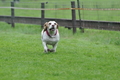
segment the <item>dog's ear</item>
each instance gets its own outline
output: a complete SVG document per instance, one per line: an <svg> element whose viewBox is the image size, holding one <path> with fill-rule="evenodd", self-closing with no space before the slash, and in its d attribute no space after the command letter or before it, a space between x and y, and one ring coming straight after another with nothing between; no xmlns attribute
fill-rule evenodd
<svg viewBox="0 0 120 80"><path fill-rule="evenodd" d="M57 30L59 26L57 23Z"/></svg>
<svg viewBox="0 0 120 80"><path fill-rule="evenodd" d="M48 27L48 23L47 21L44 25L44 31L46 31Z"/></svg>

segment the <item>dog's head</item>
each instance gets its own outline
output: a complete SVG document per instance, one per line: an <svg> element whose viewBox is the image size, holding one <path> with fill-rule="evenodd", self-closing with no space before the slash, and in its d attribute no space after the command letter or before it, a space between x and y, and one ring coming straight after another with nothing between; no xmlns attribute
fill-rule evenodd
<svg viewBox="0 0 120 80"><path fill-rule="evenodd" d="M48 30L51 31L56 31L54 30L58 29L58 24L54 21L48 21L50 22L46 22L44 25L44 31Z"/></svg>

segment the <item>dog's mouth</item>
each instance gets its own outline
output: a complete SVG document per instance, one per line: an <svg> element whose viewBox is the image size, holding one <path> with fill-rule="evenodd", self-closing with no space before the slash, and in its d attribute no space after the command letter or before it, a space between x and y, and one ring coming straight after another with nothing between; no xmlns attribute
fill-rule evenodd
<svg viewBox="0 0 120 80"><path fill-rule="evenodd" d="M51 28L50 31L54 31L55 29L56 28Z"/></svg>

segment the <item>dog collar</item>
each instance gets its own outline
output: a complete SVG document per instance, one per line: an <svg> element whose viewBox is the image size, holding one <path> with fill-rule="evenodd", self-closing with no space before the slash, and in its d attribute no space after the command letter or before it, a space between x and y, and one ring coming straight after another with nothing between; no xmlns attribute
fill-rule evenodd
<svg viewBox="0 0 120 80"><path fill-rule="evenodd" d="M57 34L57 29L56 32L54 35L54 36L51 36L47 30L46 29L46 34L51 38L52 38Z"/></svg>

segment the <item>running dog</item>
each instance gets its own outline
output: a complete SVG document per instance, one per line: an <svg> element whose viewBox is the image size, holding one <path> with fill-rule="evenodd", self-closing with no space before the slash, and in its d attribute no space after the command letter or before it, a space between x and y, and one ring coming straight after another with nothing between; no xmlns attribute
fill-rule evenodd
<svg viewBox="0 0 120 80"><path fill-rule="evenodd" d="M56 50L58 42L60 39L58 28L58 24L54 21L48 21L50 22L46 22L44 25L44 27L41 33L42 42L44 49L44 51L45 53L50 52L56 52ZM47 45L52 45L53 47L53 49L49 49Z"/></svg>

